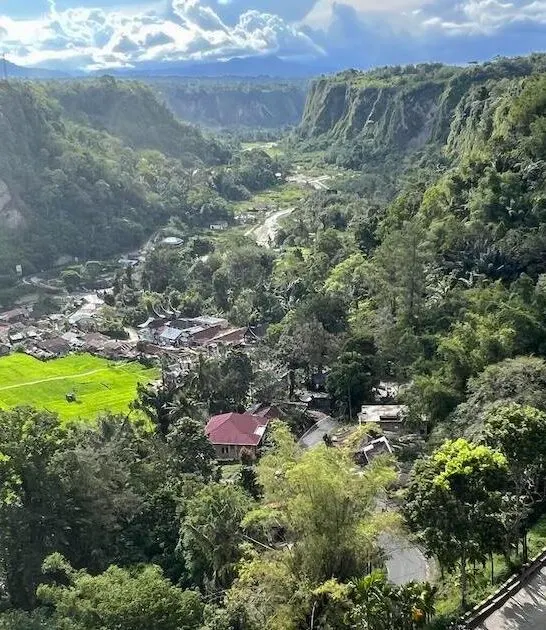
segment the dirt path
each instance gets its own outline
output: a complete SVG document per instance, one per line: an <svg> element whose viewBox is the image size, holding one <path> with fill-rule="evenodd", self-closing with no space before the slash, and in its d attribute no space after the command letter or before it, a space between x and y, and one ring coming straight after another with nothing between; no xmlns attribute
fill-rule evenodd
<svg viewBox="0 0 546 630"><path fill-rule="evenodd" d="M291 214L294 210L294 208L286 208L281 210L276 211L271 214L260 224L247 231L245 235L254 237L258 245L265 247L270 247L274 241L279 228L279 223L281 219Z"/></svg>

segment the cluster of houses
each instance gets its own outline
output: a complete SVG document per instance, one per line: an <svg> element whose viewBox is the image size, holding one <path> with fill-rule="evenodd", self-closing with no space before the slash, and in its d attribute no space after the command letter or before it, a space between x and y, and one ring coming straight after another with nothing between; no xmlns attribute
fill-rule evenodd
<svg viewBox="0 0 546 630"><path fill-rule="evenodd" d="M205 432L215 450L217 461L228 462L240 460L243 452L253 458L257 458L270 422L275 419L283 419L283 414L278 406L256 405L244 413L227 413L214 416L206 424ZM408 408L403 405L380 405L363 405L358 421L376 427L377 431L370 431L370 434L363 437L355 452L355 461L363 467L378 457L394 453L390 442L403 433L408 414ZM324 440L329 446L335 446L338 442L326 436ZM377 436L377 432L385 431L384 435Z"/></svg>
<svg viewBox="0 0 546 630"><path fill-rule="evenodd" d="M81 309L70 315L57 313L39 318L33 317L32 310L25 308L18 308L0 313L0 356L4 356L14 351L22 351L40 360L47 360L65 356L72 352L87 352L112 359L130 359L138 357L138 353L134 345L123 341L114 340L98 332L90 332L84 324L91 316L91 311L82 306L85 313L85 318Z"/></svg>
<svg viewBox="0 0 546 630"><path fill-rule="evenodd" d="M163 317L152 317L138 327L139 329L138 335L141 342L165 348L203 348L212 349L222 346L239 346L253 343L259 338L260 330L247 327L232 327L226 319L219 317L201 316L193 318L181 318L167 319Z"/></svg>
<svg viewBox="0 0 546 630"><path fill-rule="evenodd" d="M112 339L94 330L96 319L104 303L99 294L91 294L70 300L63 310L66 311L38 317L29 307L22 307L0 312L0 356L16 351L22 351L41 360L58 358L73 352L87 352L112 359L129 359L136 358L138 354L135 344Z"/></svg>
<svg viewBox="0 0 546 630"><path fill-rule="evenodd" d="M255 343L264 332L257 328L231 326L225 318L204 315L199 317L187 318L173 312L164 312L160 310L138 327L136 334L132 334L130 340L117 340L100 333L101 310L104 305L104 296L99 293L92 293L69 300L61 312L37 318L29 307L20 307L0 313L0 357L16 350L25 352L37 358L45 360L63 356L73 351L87 352L111 359L132 359L144 354L159 356L177 357L201 350L212 352L224 347L239 347Z"/></svg>

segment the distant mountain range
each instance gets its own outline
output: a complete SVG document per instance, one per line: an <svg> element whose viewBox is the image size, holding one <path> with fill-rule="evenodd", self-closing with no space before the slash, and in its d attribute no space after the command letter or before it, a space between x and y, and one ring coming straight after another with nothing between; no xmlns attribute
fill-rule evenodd
<svg viewBox="0 0 546 630"><path fill-rule="evenodd" d="M5 74L9 78L47 79L66 78L71 75L59 71L47 69L37 68L22 67L8 61L4 61L0 59L0 78L4 79Z"/></svg>
<svg viewBox="0 0 546 630"><path fill-rule="evenodd" d="M110 75L122 78L133 78L178 76L184 77L252 77L293 78L308 78L318 74L334 72L343 69L325 59L321 60L300 62L282 59L276 56L255 56L244 58L235 58L225 61L206 62L202 63L188 62L150 62L141 64L137 67L121 69L107 69L94 72L91 76ZM6 61L6 69L8 78L50 79L88 76L82 72L67 73L52 69L22 67ZM0 66L0 76L3 76L3 70Z"/></svg>
<svg viewBox="0 0 546 630"><path fill-rule="evenodd" d="M188 62L152 62L140 65L136 68L119 69L102 71L98 74L110 74L121 77L126 76L134 77L151 76L219 77L233 76L239 77L307 78L325 72L331 72L341 69L325 60L300 62L282 59L276 56L256 56L243 58L235 58L225 61L206 62L202 63Z"/></svg>

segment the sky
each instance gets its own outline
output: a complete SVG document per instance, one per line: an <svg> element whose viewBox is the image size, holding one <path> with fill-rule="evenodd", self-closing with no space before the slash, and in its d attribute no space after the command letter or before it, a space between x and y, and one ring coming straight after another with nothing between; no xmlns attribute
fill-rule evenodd
<svg viewBox="0 0 546 630"><path fill-rule="evenodd" d="M195 63L223 61L235 57L261 57L272 56L318 68L369 67L379 65L437 61L456 63L487 59L499 55L517 55L546 49L546 0L0 0L0 52L5 52L9 60L21 65L59 69L93 71L111 68L157 67L189 62Z"/></svg>

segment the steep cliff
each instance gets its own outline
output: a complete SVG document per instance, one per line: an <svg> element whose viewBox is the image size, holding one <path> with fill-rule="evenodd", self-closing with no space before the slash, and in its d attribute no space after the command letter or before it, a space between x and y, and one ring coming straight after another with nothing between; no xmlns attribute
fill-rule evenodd
<svg viewBox="0 0 546 630"><path fill-rule="evenodd" d="M313 148L329 149L329 158L343 165L358 168L385 158L405 158L420 152L438 150L448 142L453 157L463 137L470 142L486 132L484 119L492 115L495 108L494 95L509 90L517 89L516 83L523 78L546 70L546 55L534 55L526 58L503 59L490 63L463 68L433 64L379 69L367 73L348 71L335 76L320 78L311 85L298 135L301 141Z"/></svg>
<svg viewBox="0 0 546 630"><path fill-rule="evenodd" d="M279 129L299 124L303 113L307 92L307 81L298 81L259 83L255 81L167 79L150 82L152 89L158 93L168 106L180 119L207 127L228 129L245 128Z"/></svg>

